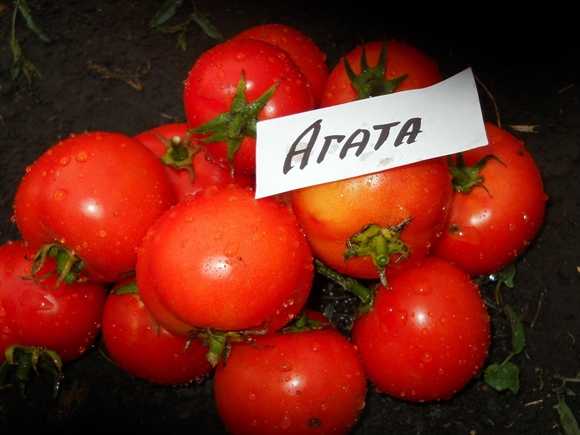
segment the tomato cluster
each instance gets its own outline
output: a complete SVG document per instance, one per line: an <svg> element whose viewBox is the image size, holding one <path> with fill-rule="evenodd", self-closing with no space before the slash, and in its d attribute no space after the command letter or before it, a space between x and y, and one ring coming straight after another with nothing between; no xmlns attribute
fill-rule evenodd
<svg viewBox="0 0 580 435"><path fill-rule="evenodd" d="M490 320L475 278L497 274L521 255L541 227L547 199L537 166L521 141L502 129L486 122L488 145L453 156L437 158L350 179L298 189L286 195L259 199L254 198L256 125L259 121L385 94L430 86L442 80L436 61L411 45L393 40L360 44L329 71L324 53L297 29L277 23L254 27L211 48L197 59L184 82L183 102L187 122L158 126L133 137L120 133L98 131L72 135L51 147L26 169L14 199L14 221L23 239L0 246L0 352L6 368L23 360L55 362L59 377L62 363L76 359L91 347L100 331L110 357L131 375L157 385L184 385L213 375L216 403L223 422L232 433L348 433L364 408L368 380L382 393L415 402L449 399L472 380L484 365L490 344ZM317 290L315 276L341 285L361 299L348 328L339 328L308 303Z"/></svg>

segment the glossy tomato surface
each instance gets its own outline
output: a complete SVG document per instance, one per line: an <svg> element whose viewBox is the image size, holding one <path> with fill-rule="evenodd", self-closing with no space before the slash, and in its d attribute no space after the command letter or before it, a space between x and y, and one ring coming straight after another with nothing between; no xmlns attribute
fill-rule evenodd
<svg viewBox="0 0 580 435"><path fill-rule="evenodd" d="M152 151L158 158L163 159L168 153L168 147L172 147L169 160L171 163L164 162L166 170L174 188L176 201L179 201L188 195L194 194L212 185L222 187L232 183L245 187L253 187L255 183L254 176L236 173L232 176L231 171L207 159L205 149L195 142L188 135L188 127L186 123L173 123L158 126L134 136ZM177 144L172 144L172 141L177 141ZM182 155L183 160L178 159Z"/></svg>
<svg viewBox="0 0 580 435"><path fill-rule="evenodd" d="M211 139L211 133L198 135L207 142L207 154L209 158L227 168L233 167L236 172L255 174L255 149L256 143L255 122L293 114L313 109L315 102L307 80L302 72L287 52L265 41L254 39L232 39L219 44L199 56L189 73L185 83L183 98L188 126L193 129L198 128L218 116L227 114L240 109L232 106L241 79L245 79L245 95L241 102L252 104L275 85L275 90L258 112L236 118L235 123L230 123L215 137ZM229 159L227 139L234 137L241 139L233 159ZM243 121L239 118L244 118L242 127L236 123Z"/></svg>
<svg viewBox="0 0 580 435"><path fill-rule="evenodd" d="M313 278L313 262L311 250L300 226L289 208L270 198L254 200L254 191L234 186L220 189L212 188L187 199L176 205L159 218L148 232L140 248L136 271L136 278L141 298L146 305L152 300L181 321L200 329L211 328L223 331L267 328L271 332L281 328L301 310L309 294Z"/></svg>
<svg viewBox="0 0 580 435"><path fill-rule="evenodd" d="M292 59L298 66L305 76L308 81L317 106L320 104L325 84L328 78L329 72L326 55L313 41L296 28L286 24L276 23L267 23L248 28L235 36L236 39L246 38L263 40L281 48L289 53Z"/></svg>
<svg viewBox="0 0 580 435"><path fill-rule="evenodd" d="M404 42L389 39L386 43L386 61L384 65L384 71L383 80L393 80L405 75L409 75L392 91L396 92L427 87L440 82L442 79L437 62L418 48ZM362 70L361 65L361 59L364 50L368 66L372 68L377 66L380 54L383 47L384 41L373 41L359 45L345 56L331 71L325 86L320 106L325 107L345 103L359 99L359 93L348 76L344 61L348 62L355 74L360 74Z"/></svg>
<svg viewBox="0 0 580 435"><path fill-rule="evenodd" d="M515 260L534 239L544 220L547 197L544 188L541 174L533 157L525 148L523 142L505 130L486 122L486 131L489 142L486 146L466 151L462 155L467 166L475 165L483 158L491 155L496 157L488 160L479 174L482 178L481 185L473 187L469 192L454 192L450 209L449 218L444 231L434 247L434 253L453 262L473 276L495 274Z"/></svg>
<svg viewBox="0 0 580 435"><path fill-rule="evenodd" d="M124 370L133 376L157 385L183 385L198 381L209 375L213 369L206 359L207 348L200 339L192 339L174 334L157 324L149 311L141 301L133 277L115 284L105 303L102 319L102 329L103 339L109 356Z"/></svg>
<svg viewBox="0 0 580 435"><path fill-rule="evenodd" d="M490 318L476 284L460 268L445 260L430 255L422 264L409 269L389 280L390 290L383 287L379 288L372 308L367 314L355 321L351 337L361 356L368 378L380 392L405 400L418 402L448 399L462 389L476 376L486 360L490 344Z"/></svg>
<svg viewBox="0 0 580 435"><path fill-rule="evenodd" d="M104 284L87 281L70 285L63 282L55 288L57 276L53 275L39 281L29 279L35 252L22 241L17 239L0 246L0 361L4 361L6 348L14 344L52 350L58 353L64 363L69 362L79 357L90 349L100 331L102 313L108 290ZM48 258L44 268L40 270L41 275L50 272L54 266L54 259Z"/></svg>
<svg viewBox="0 0 580 435"><path fill-rule="evenodd" d="M224 366L218 366L215 373L214 393L220 417L231 433L240 434L287 434L347 434L355 424L364 406L367 387L365 372L355 347L333 327L309 332L287 333L257 337L251 345L246 343L233 343L231 353Z"/></svg>
<svg viewBox="0 0 580 435"><path fill-rule="evenodd" d="M137 140L120 133L106 132L90 132L71 136L51 147L28 168L17 189L14 204L14 216L18 230L32 249L37 250L48 244L58 244L68 249L80 258L91 280L113 282L133 273L137 258L137 248L150 225L174 203L174 193L162 163L150 150Z"/></svg>
<svg viewBox="0 0 580 435"><path fill-rule="evenodd" d="M408 218L412 218L406 227L400 231L399 239L407 246L410 255L397 262L403 255L393 254L386 268L386 274L391 275L422 259L426 255L442 230L445 223L452 192L449 172L444 159L433 159L386 170L376 173L304 188L291 192L292 207L311 245L314 255L328 266L344 274L359 278L377 278L379 274L370 254L344 259L348 239L359 232L369 223L385 228L396 226Z"/></svg>

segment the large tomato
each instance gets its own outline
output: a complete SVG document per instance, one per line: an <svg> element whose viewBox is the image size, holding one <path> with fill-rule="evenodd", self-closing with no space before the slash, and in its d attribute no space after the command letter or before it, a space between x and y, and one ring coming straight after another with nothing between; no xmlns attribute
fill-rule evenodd
<svg viewBox="0 0 580 435"><path fill-rule="evenodd" d="M188 127L186 123L174 123L162 125L140 133L135 137L152 151L155 155L161 159L165 165L169 177L174 187L176 200L179 201L188 195L194 194L206 187L213 185L222 187L231 183L246 187L254 187L255 181L253 176L240 173L235 173L232 178L231 171L207 159L205 149L194 142L188 132Z"/></svg>
<svg viewBox="0 0 580 435"><path fill-rule="evenodd" d="M217 45L199 56L186 78L183 98L188 124L196 136L207 144L207 154L209 158L225 167L244 173L255 174L256 121L289 115L313 109L315 102L307 79L287 52L267 42L256 39L231 39Z"/></svg>
<svg viewBox="0 0 580 435"><path fill-rule="evenodd" d="M348 339L332 327L305 332L293 332L257 337L250 343L233 343L230 354L225 364L216 369L214 381L214 393L219 414L222 420L231 433L242 434L347 434L355 424L365 404L367 381L363 366L355 347Z"/></svg>
<svg viewBox="0 0 580 435"><path fill-rule="evenodd" d="M253 190L231 185L222 189L212 188L187 198L162 215L149 230L140 247L136 270L136 280L142 301L147 305L152 301L166 315L171 314L181 321L195 328L227 331L268 330L272 332L282 327L298 313L304 305L309 294L314 272L312 255L307 241L296 219L289 208L270 198L255 200Z"/></svg>
<svg viewBox="0 0 580 435"><path fill-rule="evenodd" d="M390 290L381 286L377 292L373 306L369 312L355 321L351 337L361 356L367 376L379 391L401 399L417 402L448 399L467 385L477 374L485 362L490 344L490 318L476 284L460 268L445 260L430 255L422 264L408 269L390 280Z"/></svg>
<svg viewBox="0 0 580 435"><path fill-rule="evenodd" d="M372 279L397 273L404 268L419 261L428 254L432 245L443 229L452 192L449 172L444 158L437 158L390 169L376 173L304 188L291 191L292 207L309 241L315 256L328 266L343 274L358 278Z"/></svg>
<svg viewBox="0 0 580 435"><path fill-rule="evenodd" d="M311 90L317 106L320 104L325 84L328 78L329 73L328 66L326 62L326 54L309 38L297 29L289 25L276 23L270 23L259 25L246 29L234 37L238 39L242 38L259 39L268 42L281 48L288 52L293 60L298 66L304 74L310 85Z"/></svg>
<svg viewBox="0 0 580 435"><path fill-rule="evenodd" d="M27 246L25 242L20 240L8 242L0 246L0 361L4 360L6 347L16 344L55 351L65 363L81 356L92 346L100 330L102 312L108 290L104 284L92 282L75 283L71 285L63 283L55 287L58 276L52 275L38 281L26 279L30 274L35 251ZM48 258L44 266L39 272L43 274L48 273L54 268L54 259Z"/></svg>
<svg viewBox="0 0 580 435"><path fill-rule="evenodd" d="M51 147L28 168L17 189L14 204L14 215L19 232L32 249L39 251L50 246L70 260L67 267L95 281L114 282L133 272L137 258L137 248L150 225L175 202L173 190L163 165L155 155L138 140L120 133L106 132L89 132L72 136Z"/></svg>
<svg viewBox="0 0 580 435"><path fill-rule="evenodd" d="M123 369L133 376L158 385L183 385L200 380L211 374L213 368L206 359L207 348L200 339L192 339L174 334L157 324L149 311L140 300L138 290L132 277L115 284L106 300L103 312L101 329L104 342L109 355Z"/></svg>
<svg viewBox="0 0 580 435"><path fill-rule="evenodd" d="M321 107L331 106L369 97L407 90L427 87L440 82L442 78L436 61L417 48L407 43L394 40L374 41L359 45L345 56L331 71L325 86L321 102ZM351 69L352 73L347 69L347 65Z"/></svg>
<svg viewBox="0 0 580 435"><path fill-rule="evenodd" d="M454 177L457 189L453 195L448 222L442 235L434 246L433 253L453 262L473 276L495 274L512 262L521 254L534 238L539 230L543 221L547 196L544 190L541 174L531 154L525 148L523 142L504 130L487 122L485 126L489 144L462 153L464 167L459 161L451 164L457 170L456 164L467 170L458 177Z"/></svg>

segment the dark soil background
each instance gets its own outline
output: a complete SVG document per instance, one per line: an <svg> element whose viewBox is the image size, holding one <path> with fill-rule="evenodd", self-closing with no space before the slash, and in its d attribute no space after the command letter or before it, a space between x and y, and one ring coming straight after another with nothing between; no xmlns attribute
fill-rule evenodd
<svg viewBox="0 0 580 435"><path fill-rule="evenodd" d="M504 297L521 318L525 328L526 348L513 360L520 368L520 393L496 392L478 379L449 401L416 405L392 399L369 388L366 407L353 434L515 434L540 435L565 433L556 408L557 399L553 389L562 385L561 376L578 379L580 368L580 204L579 113L580 73L572 11L553 2L538 9L510 9L487 2L469 10L443 1L427 7L415 3L393 2L381 7L361 2L267 1L197 0L196 5L227 39L249 26L275 21L295 26L314 40L327 55L330 68L359 42L391 37L412 43L437 59L446 78L470 66L489 92L479 87L485 120L496 122L495 100L502 126L521 138L538 161L549 197L545 225L518 263L514 289L503 288ZM182 83L198 55L217 43L193 23L187 32L187 51L176 48L177 36L149 28L148 23L164 1L80 1L28 0L36 24L53 40L44 44L17 16L16 33L26 57L38 68L44 78L9 80L12 57L9 45L14 4L4 0L0 4L7 8L0 17L0 242L20 237L10 220L14 193L27 165L60 139L85 130L117 131L132 135L160 124L185 120L182 104ZM201 384L177 388L154 387L130 377L109 360L100 340L84 357L65 366L65 379L56 400L41 379L29 386L24 395L17 389L0 390L0 430L50 428L65 431L92 429L132 428L146 434L168 429L172 433L225 434L213 403L211 378ZM511 334L505 316L491 308L493 332L489 363L499 363L511 352ZM580 384L570 382L566 384L575 395L564 396L576 419L580 420ZM142 85L141 92L120 79L106 78L95 71L95 65ZM186 0L170 24L183 22L194 7ZM493 287L481 287L486 298L493 299ZM528 126L527 133L512 126Z"/></svg>

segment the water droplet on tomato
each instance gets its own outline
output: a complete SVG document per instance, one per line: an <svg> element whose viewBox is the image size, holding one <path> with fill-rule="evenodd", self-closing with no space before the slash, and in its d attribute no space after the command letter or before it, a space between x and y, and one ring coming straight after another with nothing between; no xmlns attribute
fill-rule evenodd
<svg viewBox="0 0 580 435"><path fill-rule="evenodd" d="M99 237L106 237L107 233L105 230L102 229L97 233Z"/></svg>
<svg viewBox="0 0 580 435"><path fill-rule="evenodd" d="M66 166L70 163L71 159L70 156L64 156L59 160L59 164L64 167L65 166Z"/></svg>
<svg viewBox="0 0 580 435"><path fill-rule="evenodd" d="M293 365L289 363L282 363L277 366L277 370L281 372L288 372L293 370Z"/></svg>
<svg viewBox="0 0 580 435"><path fill-rule="evenodd" d="M61 201L65 199L68 193L67 190L63 189L58 189L54 191L53 195L53 199L56 201Z"/></svg>
<svg viewBox="0 0 580 435"><path fill-rule="evenodd" d="M251 402L252 401L256 399L256 393L254 392L250 392L248 396L248 398Z"/></svg>
<svg viewBox="0 0 580 435"><path fill-rule="evenodd" d="M422 361L426 363L429 363L433 361L433 355L429 352L425 352L422 357Z"/></svg>
<svg viewBox="0 0 580 435"><path fill-rule="evenodd" d="M289 428L291 424L291 418L289 414L285 413L280 422L280 426L285 429Z"/></svg>
<svg viewBox="0 0 580 435"><path fill-rule="evenodd" d="M398 323L402 326L407 326L408 314L406 310L399 310L396 314L396 319Z"/></svg>
<svg viewBox="0 0 580 435"><path fill-rule="evenodd" d="M234 57L234 58L236 61L240 61L244 60L247 56L246 53L242 52L238 52Z"/></svg>
<svg viewBox="0 0 580 435"><path fill-rule="evenodd" d="M428 285L423 285L425 286L415 287L412 290L412 292L418 295L424 295L426 296L432 293L433 289L432 287Z"/></svg>
<svg viewBox="0 0 580 435"><path fill-rule="evenodd" d="M86 151L82 151L78 152L75 158L77 162L83 163L81 162L86 162L88 158L88 153L87 155Z"/></svg>

